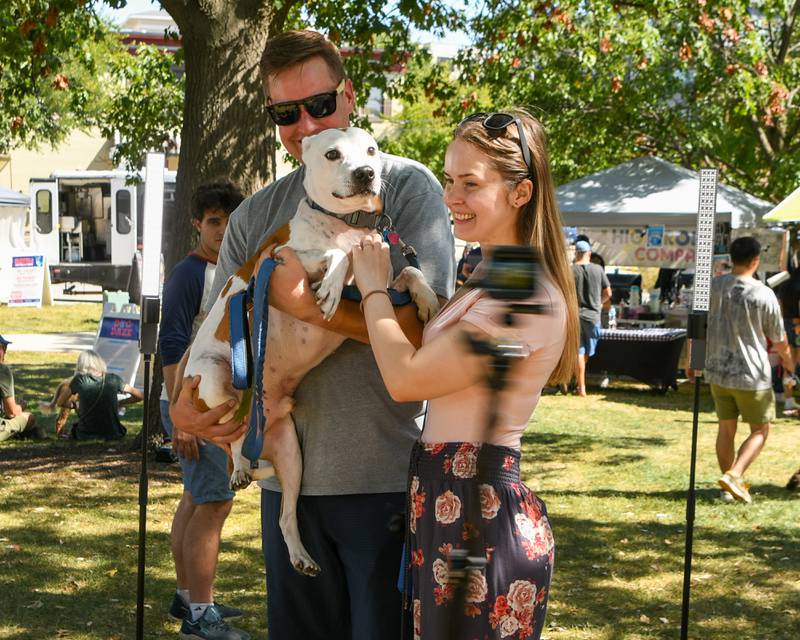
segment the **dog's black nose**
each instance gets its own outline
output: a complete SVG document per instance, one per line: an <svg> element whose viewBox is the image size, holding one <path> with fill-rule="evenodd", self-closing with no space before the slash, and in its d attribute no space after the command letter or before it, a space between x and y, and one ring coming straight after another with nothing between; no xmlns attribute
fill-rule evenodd
<svg viewBox="0 0 800 640"><path fill-rule="evenodd" d="M367 184L372 182L375 176L375 173L373 168L369 166L363 166L358 168L353 171L353 177L356 182L360 184Z"/></svg>

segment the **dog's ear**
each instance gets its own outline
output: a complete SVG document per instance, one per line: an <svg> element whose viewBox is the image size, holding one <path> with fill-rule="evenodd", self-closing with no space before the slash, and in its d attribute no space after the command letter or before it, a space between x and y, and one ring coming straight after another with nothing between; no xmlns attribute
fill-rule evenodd
<svg viewBox="0 0 800 640"><path fill-rule="evenodd" d="M301 145L302 151L305 156L305 153L308 149L310 145L311 141L314 136L307 136L303 138Z"/></svg>

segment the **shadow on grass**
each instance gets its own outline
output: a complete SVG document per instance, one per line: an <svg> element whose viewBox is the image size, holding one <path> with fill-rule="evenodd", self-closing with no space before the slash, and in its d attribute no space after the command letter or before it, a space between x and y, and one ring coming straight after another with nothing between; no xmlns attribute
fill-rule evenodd
<svg viewBox="0 0 800 640"><path fill-rule="evenodd" d="M644 450L664 446L667 442L666 438L659 436L642 437L633 435L629 436L614 436L600 435L596 436L584 433L543 431L544 430L527 430L522 438L522 447L528 459L534 459L540 462L555 462L563 458L572 458L578 454L599 450L615 452L605 460L604 464L622 464L638 461L645 458L641 453L627 453L633 450Z"/></svg>
<svg viewBox="0 0 800 640"><path fill-rule="evenodd" d="M134 637L138 548L138 497L139 456L130 450L131 436L119 443L71 442L37 443L0 447L0 479L10 478L1 491L4 514L13 514L0 533L0 637L15 640L37 640L41 638L79 638L83 640L120 640ZM145 637L175 637L179 625L165 616L175 588L168 529L175 503L180 493L180 471L178 465L149 464L151 491L148 511ZM224 536L217 583L223 593L236 592L236 602L251 612L241 626L258 631L263 630L263 562L252 531Z"/></svg>
<svg viewBox="0 0 800 640"><path fill-rule="evenodd" d="M19 633L2 634L3 638L23 639L69 637L76 636L109 639L132 638L135 623L138 540L133 530L123 534L90 534L60 531L56 523L8 528L2 535L12 540L17 551L0 555L3 575L0 584L5 595L0 603L0 618L20 626ZM168 571L155 576L152 567L170 567L168 532L151 530L147 538L145 637L163 636L174 637L178 626L166 616L175 586L174 576ZM223 546L224 552L251 556L247 564L255 574L260 558L255 550L238 541L227 539ZM263 617L262 592L248 599L252 624L255 628ZM53 565L47 558L64 557L68 565ZM241 567L220 568L220 574L235 571Z"/></svg>
<svg viewBox="0 0 800 640"><path fill-rule="evenodd" d="M551 625L581 628L605 628L609 634L602 637L617 640L630 638L635 629L648 637L676 638L680 619L685 526L678 523L646 522L622 523L556 516L554 522L557 550L552 596L558 603L550 620ZM732 628L758 630L755 635L739 634L740 638L795 638L791 629L799 621L795 592L775 581L772 574L791 575L800 571L800 557L790 552L798 543L797 536L787 540L786 530L764 526L756 532L730 532L701 527L695 529L694 577L691 598L693 637L703 637L696 627L722 619ZM706 561L724 562L734 573L739 560L748 553L771 547L783 550L766 556L759 554L757 570L741 575L730 585L719 585L722 577L701 573ZM748 593L771 593L770 607L776 614L766 616L762 606L748 606ZM643 583L662 584L662 588L641 588ZM711 552L697 553L699 541Z"/></svg>
<svg viewBox="0 0 800 640"><path fill-rule="evenodd" d="M652 409L663 409L692 410L694 398L694 388L690 385L681 385L676 392L671 390L662 394L642 385L628 385L620 388L609 387L604 389L594 388L589 389L590 395L601 398L606 401L633 405L640 407ZM714 408L708 385L701 386L700 405L700 413L713 412Z"/></svg>
<svg viewBox="0 0 800 640"><path fill-rule="evenodd" d="M139 472L140 464L138 452L131 451L133 436L129 435L122 440L112 441L57 441L51 440L35 442L10 440L0 445L0 473L43 474L72 470L78 471L82 474L99 478L117 477L121 475L135 476ZM150 478L165 479L173 477L175 466L152 463L153 459L151 455L148 459Z"/></svg>
<svg viewBox="0 0 800 640"><path fill-rule="evenodd" d="M74 363L50 363L46 365L38 364L23 364L12 362L8 364L12 370L14 377L16 397L17 401L25 400L29 405L28 409L36 411L38 401L51 401L58 385L62 380L74 375Z"/></svg>

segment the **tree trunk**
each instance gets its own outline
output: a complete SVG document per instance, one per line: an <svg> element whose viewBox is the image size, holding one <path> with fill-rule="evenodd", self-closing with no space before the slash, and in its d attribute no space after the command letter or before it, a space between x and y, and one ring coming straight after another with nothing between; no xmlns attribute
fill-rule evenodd
<svg viewBox="0 0 800 640"><path fill-rule="evenodd" d="M274 177L275 165L274 130L269 119L258 73L258 63L275 18L267 0L238 1L222 0L203 3L201 9L196 3L177 0L166 0L161 3L180 27L185 58L186 90L176 191L175 214L165 221L165 236L171 240L164 250L166 273L191 250L194 242L190 205L193 192L202 183L218 177L228 177L238 184L246 195L253 193Z"/></svg>
<svg viewBox="0 0 800 640"><path fill-rule="evenodd" d="M274 129L268 116L258 71L259 62L267 37L281 29L293 0L283 4L279 10L273 11L269 0L213 0L200 4L191 0L162 0L161 4L175 20L181 32L185 63L185 98L176 191L176 205L164 219L163 248L166 275L195 246L195 233L191 223L191 197L197 187L210 180L222 177L231 179L249 196L275 177L275 142ZM148 441L151 449L161 443L161 423L158 404L163 379L159 354L156 355L152 378Z"/></svg>

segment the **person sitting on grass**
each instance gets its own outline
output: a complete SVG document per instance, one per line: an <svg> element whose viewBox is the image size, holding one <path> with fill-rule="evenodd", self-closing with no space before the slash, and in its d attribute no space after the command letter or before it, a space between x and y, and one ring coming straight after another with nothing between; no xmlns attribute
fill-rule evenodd
<svg viewBox="0 0 800 640"><path fill-rule="evenodd" d="M68 386L62 386L57 401L58 407L69 407L73 396L77 394L79 419L72 435L75 439L97 439L112 440L124 438L126 430L119 420L119 408L118 393L126 393L136 400L140 400L144 397L141 391L127 384L117 374L107 373L106 363L98 353L92 350L86 350L79 355L76 365L75 373Z"/></svg>
<svg viewBox="0 0 800 640"><path fill-rule="evenodd" d="M42 427L36 424L35 415L25 410L24 403L17 403L15 396L13 375L9 366L5 364L5 356L9 342L0 335L0 442L7 440L15 435L22 438L30 437L34 439L45 439L46 435Z"/></svg>

